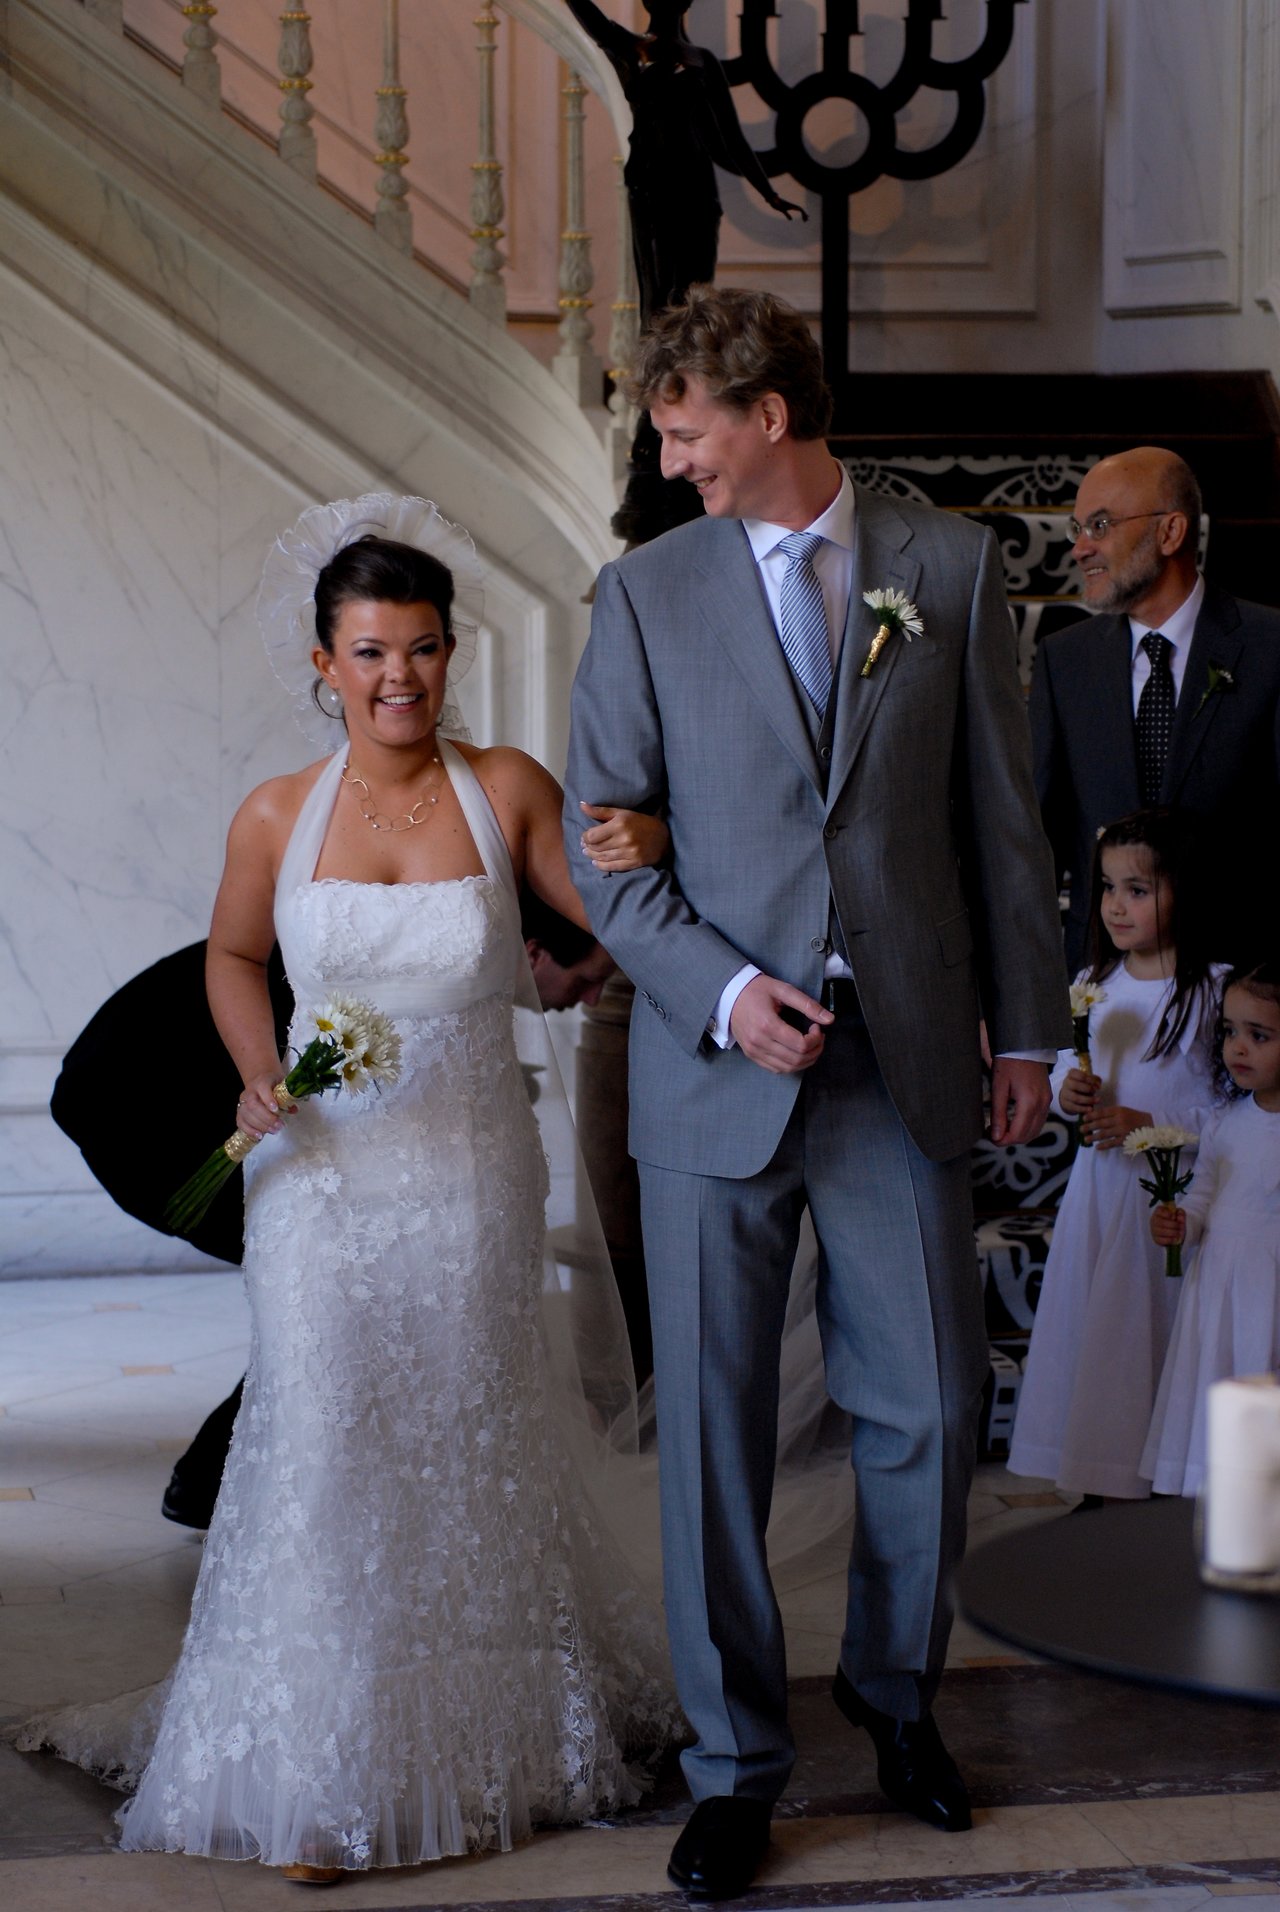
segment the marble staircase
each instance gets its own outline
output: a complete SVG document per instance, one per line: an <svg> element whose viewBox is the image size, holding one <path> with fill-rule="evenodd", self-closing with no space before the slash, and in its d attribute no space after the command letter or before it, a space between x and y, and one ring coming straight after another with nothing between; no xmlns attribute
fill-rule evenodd
<svg viewBox="0 0 1280 1912"><path fill-rule="evenodd" d="M0 782L0 856L13 906L0 917L0 1278L208 1264L116 1211L47 1114L64 1051L101 1002L160 956L205 935L229 817L249 787L306 759L262 651L253 608L268 542L309 503L380 488L425 494L472 531L486 568L486 615L477 662L459 695L477 739L505 738L554 766L564 762L568 679L587 627L583 596L614 545L612 471L599 433L555 374L471 304L125 34L112 0L6 0L0 7L0 351L5 458L0 463L0 619L13 660Z"/></svg>

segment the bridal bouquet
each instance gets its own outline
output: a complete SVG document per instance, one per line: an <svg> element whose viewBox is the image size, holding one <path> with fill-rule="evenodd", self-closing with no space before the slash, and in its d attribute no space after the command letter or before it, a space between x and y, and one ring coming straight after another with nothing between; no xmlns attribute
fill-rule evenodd
<svg viewBox="0 0 1280 1912"><path fill-rule="evenodd" d="M1162 1204L1172 1206L1193 1180L1193 1172L1179 1173L1181 1150L1198 1139L1193 1133L1171 1124L1135 1128L1124 1138L1123 1149L1131 1158L1143 1157L1152 1172L1150 1177L1140 1176L1140 1186L1150 1193L1150 1208ZM1176 1278L1182 1275L1181 1244L1175 1243L1165 1248L1165 1275Z"/></svg>
<svg viewBox="0 0 1280 1912"><path fill-rule="evenodd" d="M1075 1058L1079 1068L1089 1074L1093 1073L1089 1047L1090 1013L1093 1007L1106 999L1106 992L1091 983L1072 982L1069 992ZM1084 1135L1082 1127L1079 1146L1092 1147L1091 1139Z"/></svg>
<svg viewBox="0 0 1280 1912"><path fill-rule="evenodd" d="M272 1092L282 1111L298 1100L340 1087L356 1095L395 1082L399 1073L401 1041L391 1021L364 1002L335 996L313 1015L317 1034L300 1053L294 1066ZM166 1206L165 1219L175 1233L186 1234L204 1218L221 1188L260 1139L238 1128L178 1190Z"/></svg>

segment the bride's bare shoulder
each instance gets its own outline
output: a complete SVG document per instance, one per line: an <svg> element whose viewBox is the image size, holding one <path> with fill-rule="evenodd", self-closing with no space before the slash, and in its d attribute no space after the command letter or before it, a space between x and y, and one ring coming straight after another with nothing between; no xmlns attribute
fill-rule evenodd
<svg viewBox="0 0 1280 1912"><path fill-rule="evenodd" d="M468 762L476 775L492 796L500 796L514 802L544 792L548 786L558 789L550 775L537 760L516 747L499 745L483 748L455 741L455 746Z"/></svg>
<svg viewBox="0 0 1280 1912"><path fill-rule="evenodd" d="M282 834L286 837L296 821L303 802L325 766L327 759L322 759L300 770L268 779L250 792L242 802L232 826L236 833L262 835L273 841Z"/></svg>

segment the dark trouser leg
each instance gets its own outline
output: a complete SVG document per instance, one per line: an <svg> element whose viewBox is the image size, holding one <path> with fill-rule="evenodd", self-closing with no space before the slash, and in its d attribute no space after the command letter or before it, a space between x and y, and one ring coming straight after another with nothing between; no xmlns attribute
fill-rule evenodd
<svg viewBox="0 0 1280 1912"><path fill-rule="evenodd" d="M207 1526L219 1489L243 1390L243 1380L228 1398L218 1405L205 1420L188 1448L175 1464L165 1498L165 1514L181 1523L198 1527Z"/></svg>

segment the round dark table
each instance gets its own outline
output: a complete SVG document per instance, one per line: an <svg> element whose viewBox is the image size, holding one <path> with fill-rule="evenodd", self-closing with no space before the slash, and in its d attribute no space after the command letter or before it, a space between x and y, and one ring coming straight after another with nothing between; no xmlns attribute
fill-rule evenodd
<svg viewBox="0 0 1280 1912"><path fill-rule="evenodd" d="M985 1631L1037 1655L1136 1682L1280 1706L1280 1598L1209 1589L1199 1580L1193 1531L1195 1504L1180 1498L1118 1504L1044 1521L976 1548L961 1568L956 1588L960 1612Z"/></svg>

